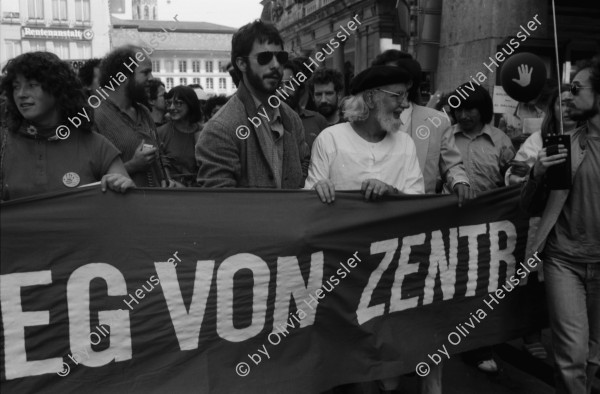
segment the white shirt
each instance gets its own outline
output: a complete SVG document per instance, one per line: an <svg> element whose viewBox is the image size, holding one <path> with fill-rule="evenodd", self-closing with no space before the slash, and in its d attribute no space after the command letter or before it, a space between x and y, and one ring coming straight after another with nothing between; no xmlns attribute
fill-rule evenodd
<svg viewBox="0 0 600 394"><path fill-rule="evenodd" d="M376 179L396 188L401 192L408 194L424 194L424 180L419 165L414 142L408 134L400 132L388 133L381 141L374 143L366 141L355 132L350 123L342 123L324 129L314 141L308 175L304 189L311 189L320 180L328 179L333 182L336 190L360 190L363 181L370 179Z"/></svg>
<svg viewBox="0 0 600 394"><path fill-rule="evenodd" d="M541 132L538 131L530 135L522 145L513 160L518 161L522 161L526 163L530 168L534 165L537 159L539 152L543 147ZM509 183L509 179L512 174L512 166L508 168L505 174L505 183L508 187ZM519 180L522 180L526 177L519 177Z"/></svg>

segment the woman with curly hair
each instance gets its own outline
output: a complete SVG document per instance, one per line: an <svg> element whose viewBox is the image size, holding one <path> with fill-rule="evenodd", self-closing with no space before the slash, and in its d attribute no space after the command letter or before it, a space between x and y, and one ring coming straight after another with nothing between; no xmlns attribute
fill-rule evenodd
<svg viewBox="0 0 600 394"><path fill-rule="evenodd" d="M184 186L192 186L195 182L198 171L198 167L195 156L195 146L200 130L198 123L201 119L200 104L196 94L193 89L188 86L176 86L165 95L166 108L170 116L170 121L158 129L158 135L167 157L169 171L172 178Z"/></svg>
<svg viewBox="0 0 600 394"><path fill-rule="evenodd" d="M100 181L104 192L107 186L113 190L123 192L134 185L126 171L117 149L105 138L92 130L93 112L88 104L80 83L68 64L50 52L29 52L10 60L4 68L0 90L6 94L7 115L6 124L1 131L0 174L1 200L8 200L48 192L65 190L90 183Z"/></svg>

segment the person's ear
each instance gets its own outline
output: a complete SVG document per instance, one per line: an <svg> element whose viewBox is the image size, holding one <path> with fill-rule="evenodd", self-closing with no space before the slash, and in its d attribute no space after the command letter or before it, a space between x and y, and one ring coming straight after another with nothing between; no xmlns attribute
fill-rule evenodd
<svg viewBox="0 0 600 394"><path fill-rule="evenodd" d="M235 61L236 63L236 65L240 71L240 72L245 73L247 69L248 65L247 63L247 59L246 59L242 57L237 57Z"/></svg>
<svg viewBox="0 0 600 394"><path fill-rule="evenodd" d="M369 109L371 109L375 108L375 102L374 98L375 92L374 90L369 90L363 93L364 97L365 103Z"/></svg>

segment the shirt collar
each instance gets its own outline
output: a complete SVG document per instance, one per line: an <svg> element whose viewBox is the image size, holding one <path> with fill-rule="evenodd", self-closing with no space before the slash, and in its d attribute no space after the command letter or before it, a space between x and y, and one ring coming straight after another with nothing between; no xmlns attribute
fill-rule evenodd
<svg viewBox="0 0 600 394"><path fill-rule="evenodd" d="M477 137L485 135L489 138L494 146L500 146L500 136L493 132L491 124L485 124L482 129L472 140L475 140ZM455 135L459 133L463 135L467 138L472 139L465 133L464 133L460 127L460 124L456 124L456 127L454 131Z"/></svg>

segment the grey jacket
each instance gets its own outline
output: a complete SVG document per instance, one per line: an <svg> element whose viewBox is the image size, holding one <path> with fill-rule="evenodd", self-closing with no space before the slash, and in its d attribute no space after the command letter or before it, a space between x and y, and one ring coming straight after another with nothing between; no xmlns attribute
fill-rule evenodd
<svg viewBox="0 0 600 394"><path fill-rule="evenodd" d="M271 156L265 141L266 136L254 127L248 118L256 116L257 109L249 91L242 82L235 94L214 117L209 120L201 132L195 147L195 153L199 168L197 182L200 187L276 188L277 184L274 175L274 171L270 162L267 158ZM295 189L302 188L307 175L310 158L310 151L305 141L302 123L298 115L283 102L279 108L284 128L283 140L282 189ZM244 137L249 131L249 136L244 139L236 136L236 131Z"/></svg>

